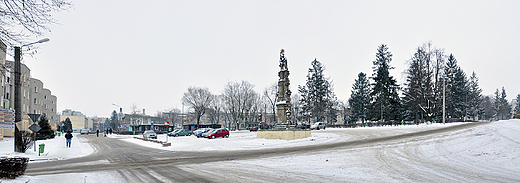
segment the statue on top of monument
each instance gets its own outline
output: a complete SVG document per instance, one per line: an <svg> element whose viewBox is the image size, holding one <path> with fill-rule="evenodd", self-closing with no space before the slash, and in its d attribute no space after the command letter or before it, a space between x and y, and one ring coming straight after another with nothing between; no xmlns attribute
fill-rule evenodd
<svg viewBox="0 0 520 183"><path fill-rule="evenodd" d="M283 71L287 71L288 69L287 65L287 61L284 55L284 49L281 49L280 54L280 70Z"/></svg>

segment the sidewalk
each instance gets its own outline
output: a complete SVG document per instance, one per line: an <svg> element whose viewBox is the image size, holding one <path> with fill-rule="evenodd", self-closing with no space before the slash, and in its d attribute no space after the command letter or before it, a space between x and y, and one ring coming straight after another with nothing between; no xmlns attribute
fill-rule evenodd
<svg viewBox="0 0 520 183"><path fill-rule="evenodd" d="M79 134L74 134L72 141L71 149L66 147L66 141L63 135L59 137L57 135L54 139L40 140L36 141L36 152L33 145L24 153L18 153L14 152L14 137L6 137L2 140L0 140L0 157L6 156L11 157L19 156L23 157L27 157L30 159L30 163L39 162L49 160L57 160L74 158L79 157L86 156L94 152L94 149L88 144L88 140L84 138ZM39 147L40 144L45 144L44 152L39 155L38 157Z"/></svg>

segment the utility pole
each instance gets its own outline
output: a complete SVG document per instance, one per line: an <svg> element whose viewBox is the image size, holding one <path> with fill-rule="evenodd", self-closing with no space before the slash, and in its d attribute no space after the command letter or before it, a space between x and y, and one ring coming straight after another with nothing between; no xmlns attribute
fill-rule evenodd
<svg viewBox="0 0 520 183"><path fill-rule="evenodd" d="M21 47L17 46L14 47L15 51L14 61L14 72L15 78L14 82L15 88L14 94L15 122L15 128L14 151L16 152L20 152L22 153L26 150L21 147L23 146L22 141L22 136L21 131L17 128L18 124L22 121L21 98L21 82L20 78L21 74L21 49L22 47L45 42L50 41L50 39L46 38L45 38L35 42L20 46Z"/></svg>
<svg viewBox="0 0 520 183"><path fill-rule="evenodd" d="M446 89L445 82L445 76L443 79L443 124L445 124L445 93Z"/></svg>
<svg viewBox="0 0 520 183"><path fill-rule="evenodd" d="M26 150L22 148L22 136L21 132L18 128L18 123L22 121L21 100L21 83L20 79L21 71L21 65L20 61L21 57L21 47L15 46L14 49L15 49L15 53L14 60L15 60L14 67L14 72L15 78L14 83L15 87L14 94L14 98L15 120L15 130L14 147L14 151L22 153Z"/></svg>

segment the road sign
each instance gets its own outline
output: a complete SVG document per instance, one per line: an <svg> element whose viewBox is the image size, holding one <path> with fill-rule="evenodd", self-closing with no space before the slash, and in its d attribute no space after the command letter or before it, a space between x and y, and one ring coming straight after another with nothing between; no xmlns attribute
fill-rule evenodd
<svg viewBox="0 0 520 183"><path fill-rule="evenodd" d="M40 129L42 128L37 125L34 124L30 126L29 129L34 132L39 132L37 131L42 130Z"/></svg>
<svg viewBox="0 0 520 183"><path fill-rule="evenodd" d="M8 122L14 122L15 118L14 110L12 110L0 109L0 120L2 120Z"/></svg>
<svg viewBox="0 0 520 183"><path fill-rule="evenodd" d="M0 128L8 129L12 129L14 128L14 124L16 123L12 122L0 122Z"/></svg>
<svg viewBox="0 0 520 183"><path fill-rule="evenodd" d="M0 109L0 113L14 113L15 111L14 110L4 109Z"/></svg>
<svg viewBox="0 0 520 183"><path fill-rule="evenodd" d="M167 120L165 123L165 127L169 127L170 124Z"/></svg>
<svg viewBox="0 0 520 183"><path fill-rule="evenodd" d="M39 121L38 120L41 114L29 114L29 115L33 122Z"/></svg>

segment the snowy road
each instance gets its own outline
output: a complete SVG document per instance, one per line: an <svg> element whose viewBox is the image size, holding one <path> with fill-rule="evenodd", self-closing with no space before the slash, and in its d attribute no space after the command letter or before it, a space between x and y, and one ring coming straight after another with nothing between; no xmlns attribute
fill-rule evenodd
<svg viewBox="0 0 520 183"><path fill-rule="evenodd" d="M36 182L222 182L226 181L245 182L519 182L520 153L520 120L510 120L490 123L467 123L456 125L435 125L371 128L343 129L330 129L313 132L313 137L304 141L269 141L251 138L249 132L237 132L228 139L199 139L192 137L171 138L179 146L163 149L158 147L150 148L148 143L139 142L145 146L137 145L133 140L122 137L112 138L102 138L88 137L96 152L89 156L64 160L35 163L30 164L25 176L16 180ZM184 151L178 148L188 144L195 146L208 146L214 150L192 151ZM74 177L65 181L56 181L56 177ZM264 148L265 143L274 144L269 148ZM224 151L221 146L225 149L231 147L232 151ZM243 144L250 144L244 148ZM258 142L262 144L253 145Z"/></svg>
<svg viewBox="0 0 520 183"><path fill-rule="evenodd" d="M474 127L436 133L427 133L419 132L406 137L399 135L391 140L380 141L376 140L358 145L345 145L326 152L320 151L286 155L268 158L220 162L218 168L210 169L211 164L201 164L180 166L183 170L196 172L203 169L218 182L232 179L247 182L283 182L287 180L294 182L520 182L520 120L512 120L490 123Z"/></svg>

